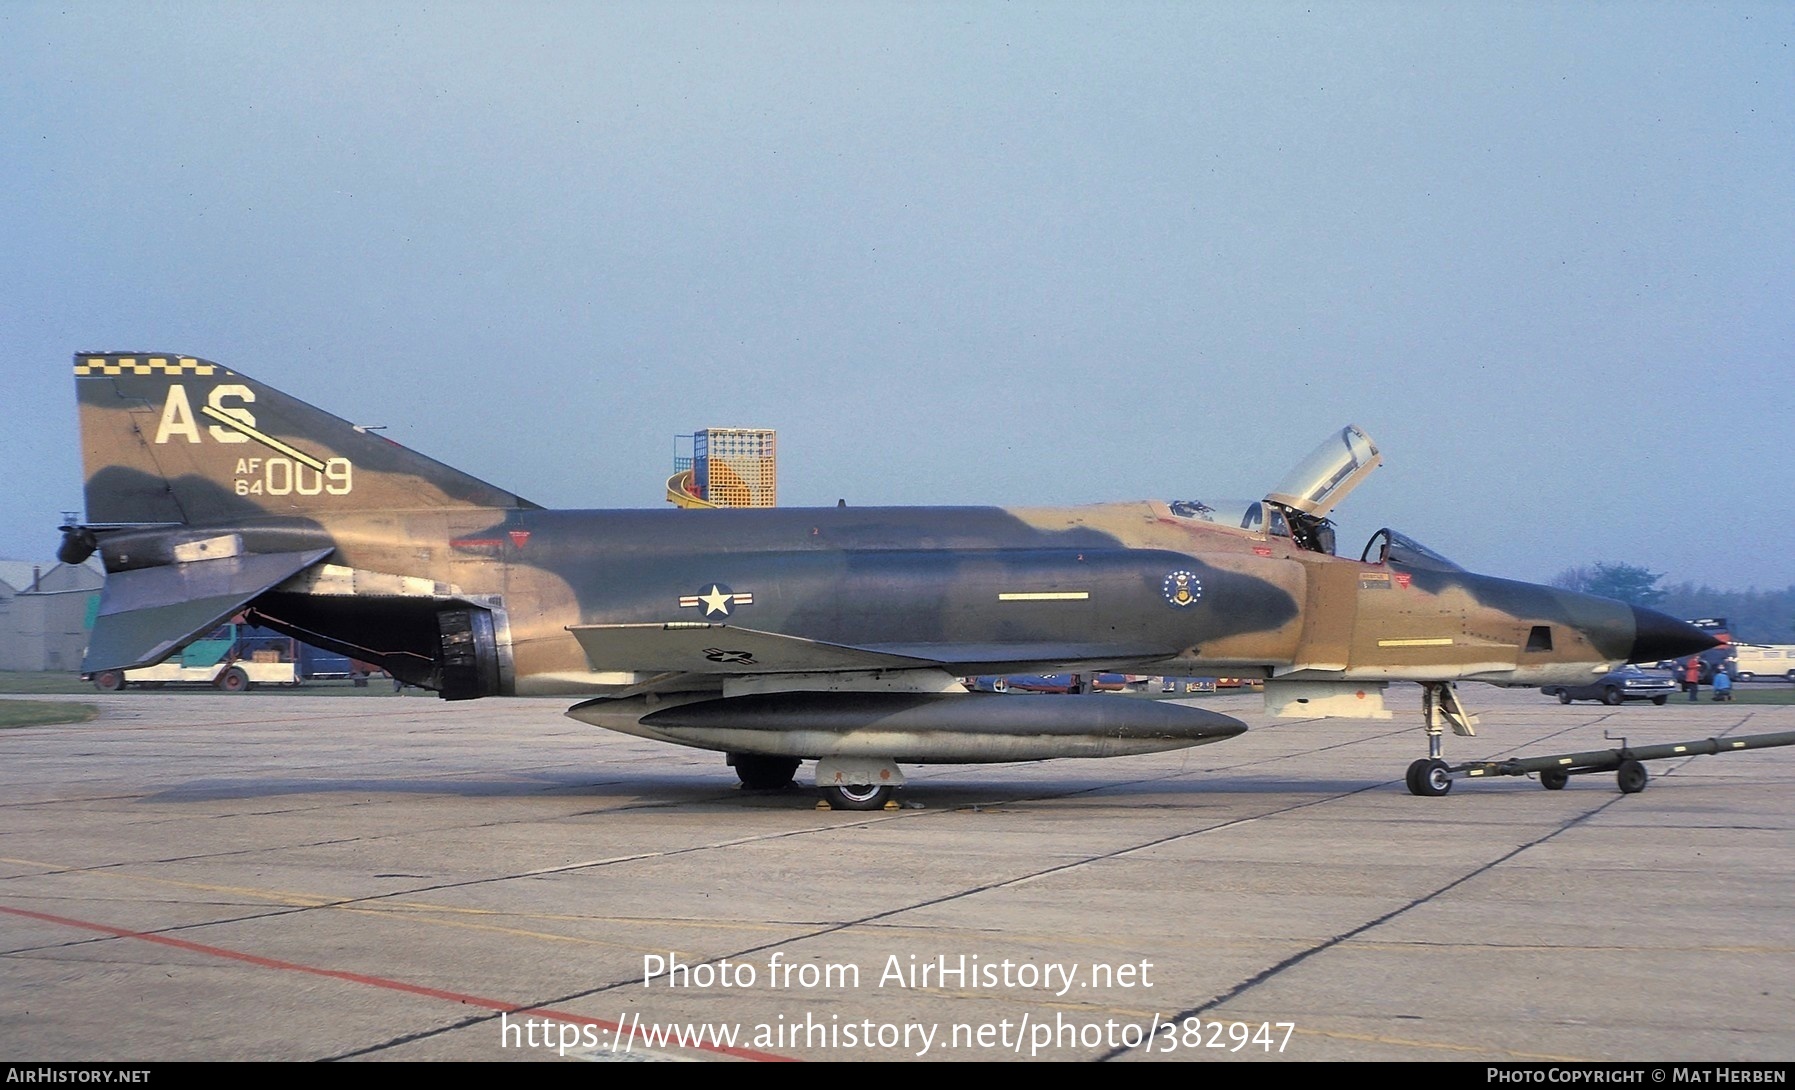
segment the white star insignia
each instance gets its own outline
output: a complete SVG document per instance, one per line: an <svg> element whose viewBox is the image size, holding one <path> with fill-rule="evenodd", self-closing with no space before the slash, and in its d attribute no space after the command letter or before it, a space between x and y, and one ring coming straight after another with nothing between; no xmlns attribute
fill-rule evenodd
<svg viewBox="0 0 1795 1090"><path fill-rule="evenodd" d="M714 584L708 593L698 596L705 605L705 616L717 613L727 616L733 595L722 591L720 585Z"/></svg>

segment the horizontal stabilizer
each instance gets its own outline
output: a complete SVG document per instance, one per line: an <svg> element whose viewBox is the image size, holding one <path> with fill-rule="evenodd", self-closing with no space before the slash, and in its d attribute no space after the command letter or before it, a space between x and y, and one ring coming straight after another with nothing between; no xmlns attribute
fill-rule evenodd
<svg viewBox="0 0 1795 1090"><path fill-rule="evenodd" d="M239 555L116 572L107 577L83 666L83 673L139 667L161 661L178 648L215 628L260 594L326 557L330 548L287 553Z"/></svg>
<svg viewBox="0 0 1795 1090"><path fill-rule="evenodd" d="M754 674L854 670L911 669L938 665L937 661L897 655L720 624L694 623L569 626L595 671L632 671L650 673Z"/></svg>

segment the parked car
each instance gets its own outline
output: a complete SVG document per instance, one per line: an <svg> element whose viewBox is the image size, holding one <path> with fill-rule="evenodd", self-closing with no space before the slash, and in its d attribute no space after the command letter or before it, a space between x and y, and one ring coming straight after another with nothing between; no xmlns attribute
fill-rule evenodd
<svg viewBox="0 0 1795 1090"><path fill-rule="evenodd" d="M1657 705L1664 705L1669 697L1678 690L1678 684L1669 675L1649 673L1631 665L1626 665L1589 684L1568 686L1562 685L1543 686L1540 691L1547 695L1556 695L1560 703L1568 704L1575 700L1597 700L1609 705L1619 705L1628 700L1648 700Z"/></svg>
<svg viewBox="0 0 1795 1090"><path fill-rule="evenodd" d="M1025 675L991 675L963 678L959 679L962 685L971 691L982 692L1055 693L1060 694L1077 693L1080 689L1080 674L1029 674Z"/></svg>
<svg viewBox="0 0 1795 1090"><path fill-rule="evenodd" d="M1080 674L1032 674L1030 675L1011 675L1007 677L1007 688L1013 692L1025 692L1062 694L1077 693L1081 686Z"/></svg>
<svg viewBox="0 0 1795 1090"><path fill-rule="evenodd" d="M1195 677L1165 676L1161 679L1163 695L1181 696L1202 693L1212 693L1216 691L1215 679L1210 677Z"/></svg>

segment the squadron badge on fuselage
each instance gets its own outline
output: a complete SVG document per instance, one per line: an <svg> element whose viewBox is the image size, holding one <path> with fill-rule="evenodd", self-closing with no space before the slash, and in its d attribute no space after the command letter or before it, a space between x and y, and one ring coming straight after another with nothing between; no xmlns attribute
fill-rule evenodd
<svg viewBox="0 0 1795 1090"><path fill-rule="evenodd" d="M1186 607L1194 604L1201 598L1202 584L1195 574L1187 570L1178 570L1168 574L1162 585L1162 592L1167 602L1175 607Z"/></svg>

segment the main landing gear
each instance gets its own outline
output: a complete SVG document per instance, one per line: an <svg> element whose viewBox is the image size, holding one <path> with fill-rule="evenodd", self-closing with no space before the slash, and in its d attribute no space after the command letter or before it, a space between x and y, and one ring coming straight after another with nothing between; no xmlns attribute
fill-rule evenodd
<svg viewBox="0 0 1795 1090"><path fill-rule="evenodd" d="M795 758L736 753L729 753L726 762L734 768L743 788L750 790L779 790L793 785L793 776L801 763L800 758Z"/></svg>
<svg viewBox="0 0 1795 1090"><path fill-rule="evenodd" d="M833 785L819 788L823 799L832 809L855 811L873 811L883 809L894 800L895 788L888 785L865 784L861 785Z"/></svg>
<svg viewBox="0 0 1795 1090"><path fill-rule="evenodd" d="M894 762L874 759L823 758L817 762L815 783L824 805L833 810L872 811L896 808L895 791L904 784L904 777ZM743 789L761 791L780 790L793 785L793 776L801 763L800 758L729 752L726 762L735 769Z"/></svg>
<svg viewBox="0 0 1795 1090"><path fill-rule="evenodd" d="M884 809L896 809L895 792L906 781L894 761L871 758L824 758L817 761L815 783L828 808L855 811L872 811Z"/></svg>

